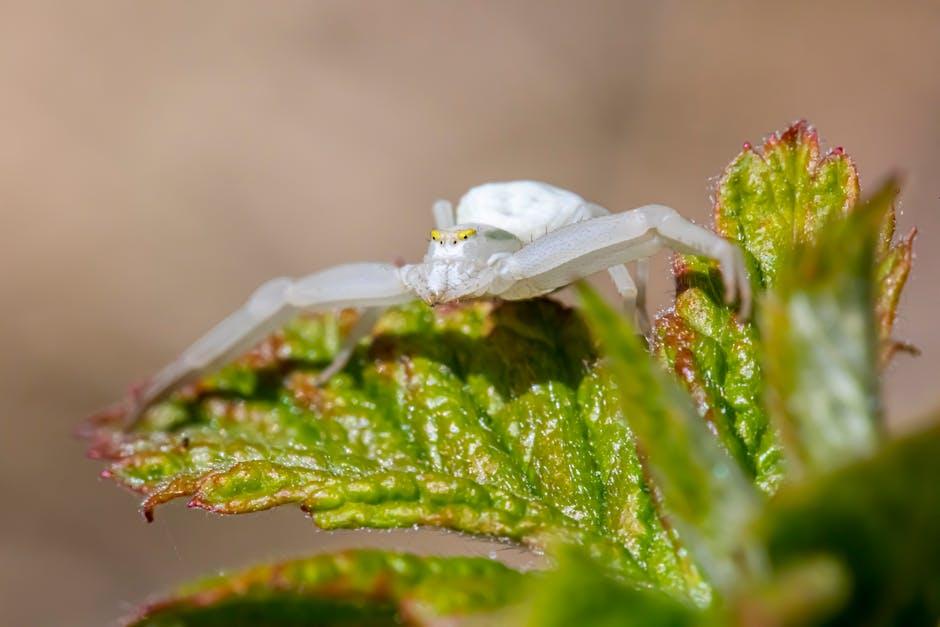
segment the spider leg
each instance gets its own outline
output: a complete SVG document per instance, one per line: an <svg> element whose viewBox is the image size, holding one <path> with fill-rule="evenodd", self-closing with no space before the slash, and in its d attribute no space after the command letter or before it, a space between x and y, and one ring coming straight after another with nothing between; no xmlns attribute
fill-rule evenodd
<svg viewBox="0 0 940 627"><path fill-rule="evenodd" d="M696 225L680 216L675 210L659 205L649 205L626 212L598 217L559 228L532 242L500 263L497 271L506 286L498 295L507 299L527 298L548 292L600 271L628 262L647 258L667 247L679 252L705 256L718 261L725 286L725 294L729 302L739 298L741 316L748 317L750 310L750 287L741 252L735 245L712 232Z"/></svg>
<svg viewBox="0 0 940 627"><path fill-rule="evenodd" d="M223 320L145 383L131 395L128 414L132 425L144 409L180 387L240 356L302 311L322 311L351 307L375 309L411 301L416 297L402 282L397 268L389 264L373 263L360 263L334 267L299 279L279 278L267 282L254 292L246 304ZM353 344L345 345L328 369L332 372L340 370L351 354L355 342L362 337L361 325L356 325L359 338L347 340ZM364 321L376 321L368 311L363 316Z"/></svg>
<svg viewBox="0 0 940 627"><path fill-rule="evenodd" d="M445 229L455 226L456 220L454 210L452 203L446 200L439 200L434 203L432 210L436 227L437 229Z"/></svg>
<svg viewBox="0 0 940 627"><path fill-rule="evenodd" d="M651 325L648 313L646 298L649 279L649 262L648 258L638 258L635 263L637 291L637 309L642 319L640 321L640 328L646 334L651 330Z"/></svg>
<svg viewBox="0 0 940 627"><path fill-rule="evenodd" d="M621 297L624 315L634 323L641 334L646 335L650 332L649 320L643 300L639 283L635 282L628 269L625 265L621 264L608 269L608 273ZM642 291L645 298L645 284Z"/></svg>
<svg viewBox="0 0 940 627"><path fill-rule="evenodd" d="M712 232L696 225L685 219L674 210L665 207L653 205L660 214L655 230L665 246L682 253L710 257L718 262L724 287L725 300L729 303L739 300L739 314L745 318L750 317L751 309L750 281L741 250L736 245Z"/></svg>
<svg viewBox="0 0 940 627"><path fill-rule="evenodd" d="M317 375L315 383L318 387L325 384L345 367L360 341L370 335L381 315L386 311L387 307L372 307L362 311L358 319L353 327L343 340L341 347L334 357L330 364Z"/></svg>
<svg viewBox="0 0 940 627"><path fill-rule="evenodd" d="M644 259L637 261L637 279L635 283L626 265L622 264L608 269L608 273L617 290L621 297L624 315L634 323L641 334L648 335L651 329L648 313L646 307L646 288L648 277L648 262ZM604 207L593 203L586 203L582 208L584 219L588 219L611 215L610 211Z"/></svg>

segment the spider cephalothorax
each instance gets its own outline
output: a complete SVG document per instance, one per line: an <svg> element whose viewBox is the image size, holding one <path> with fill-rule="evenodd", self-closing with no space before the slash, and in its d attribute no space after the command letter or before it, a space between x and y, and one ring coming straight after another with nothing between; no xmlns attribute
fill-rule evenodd
<svg viewBox="0 0 940 627"><path fill-rule="evenodd" d="M482 296L494 286L493 266L497 260L521 249L524 244L512 234L496 227L484 224L463 224L450 227L434 228L431 233L428 249L422 263L405 266L401 271L402 281L422 300L432 305L472 297Z"/></svg>
<svg viewBox="0 0 940 627"><path fill-rule="evenodd" d="M598 271L607 270L623 299L625 311L645 333L649 326L645 308L646 259L665 247L718 260L729 301L740 297L741 313L746 316L749 308L749 284L741 253L733 244L681 217L674 209L654 204L616 214L558 187L531 181L482 184L465 193L455 211L450 203L439 200L434 206L436 228L431 231L427 252L421 262L400 267L384 263L361 263L336 266L299 279L277 278L262 285L242 308L229 316L153 377L130 400L132 416L177 387L237 357L301 311L356 307L365 311L331 366L321 374L325 379L343 367L356 341L367 334L382 308L419 299L433 305L467 298L492 297L514 300L541 296ZM638 279L635 283L624 264L636 261Z"/></svg>

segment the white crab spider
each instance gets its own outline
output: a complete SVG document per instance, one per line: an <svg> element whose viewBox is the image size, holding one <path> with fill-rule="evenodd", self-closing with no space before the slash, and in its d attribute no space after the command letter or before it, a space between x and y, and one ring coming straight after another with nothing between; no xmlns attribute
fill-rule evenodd
<svg viewBox="0 0 940 627"><path fill-rule="evenodd" d="M336 266L299 279L277 278L262 285L242 308L230 315L142 386L132 397L131 417L175 389L243 354L300 312L352 308L366 310L335 360L321 375L322 381L343 368L357 341L368 334L383 308L420 299L432 305L470 298L491 297L514 300L541 296L601 270L608 270L624 302L627 314L635 319L643 333L649 328L644 299L648 258L665 247L718 260L729 302L739 297L741 315L748 316L750 301L749 283L740 250L725 239L686 220L668 206L650 205L616 214L563 189L533 180L483 184L468 191L460 200L455 213L449 201L437 201L433 209L436 224L423 262L400 267L385 263L358 263ZM635 283L624 264L636 260L639 280Z"/></svg>

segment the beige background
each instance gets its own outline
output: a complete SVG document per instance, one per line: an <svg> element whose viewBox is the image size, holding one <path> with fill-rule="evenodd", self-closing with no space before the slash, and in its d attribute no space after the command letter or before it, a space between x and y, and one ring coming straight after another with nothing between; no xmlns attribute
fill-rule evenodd
<svg viewBox="0 0 940 627"><path fill-rule="evenodd" d="M313 551L327 543L296 510L224 520L170 505L148 526L137 516L135 498L101 481L69 431L81 417L121 395L126 385L156 369L272 275L305 273L339 261L417 259L424 245L431 203L482 181L534 177L568 187L615 210L653 201L667 203L700 220L707 220L710 183L741 145L802 116L816 123L829 146L841 144L856 158L866 186L896 169L906 176L900 228L921 227L917 263L904 303L898 334L924 348L921 359L901 357L885 376L891 424L906 425L940 400L936 380L940 334L936 330L940 230L940 12L936 3L796 2L762 10L763 3L589 2L116 2L4 3L0 9L0 402L0 613L9 625L101 625L146 596L188 576L273 556ZM365 540L428 549L461 550L451 538L371 533ZM669 297L664 257L655 264L655 302Z"/></svg>

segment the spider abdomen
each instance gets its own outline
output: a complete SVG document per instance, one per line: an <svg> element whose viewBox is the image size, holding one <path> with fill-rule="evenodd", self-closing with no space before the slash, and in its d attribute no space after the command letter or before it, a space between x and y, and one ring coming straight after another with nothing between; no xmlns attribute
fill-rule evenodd
<svg viewBox="0 0 940 627"><path fill-rule="evenodd" d="M574 193L545 183L533 181L487 183L470 189L460 200L456 210L456 219L458 224L477 223L492 225L512 234L526 244L560 227L597 216L598 208Z"/></svg>

